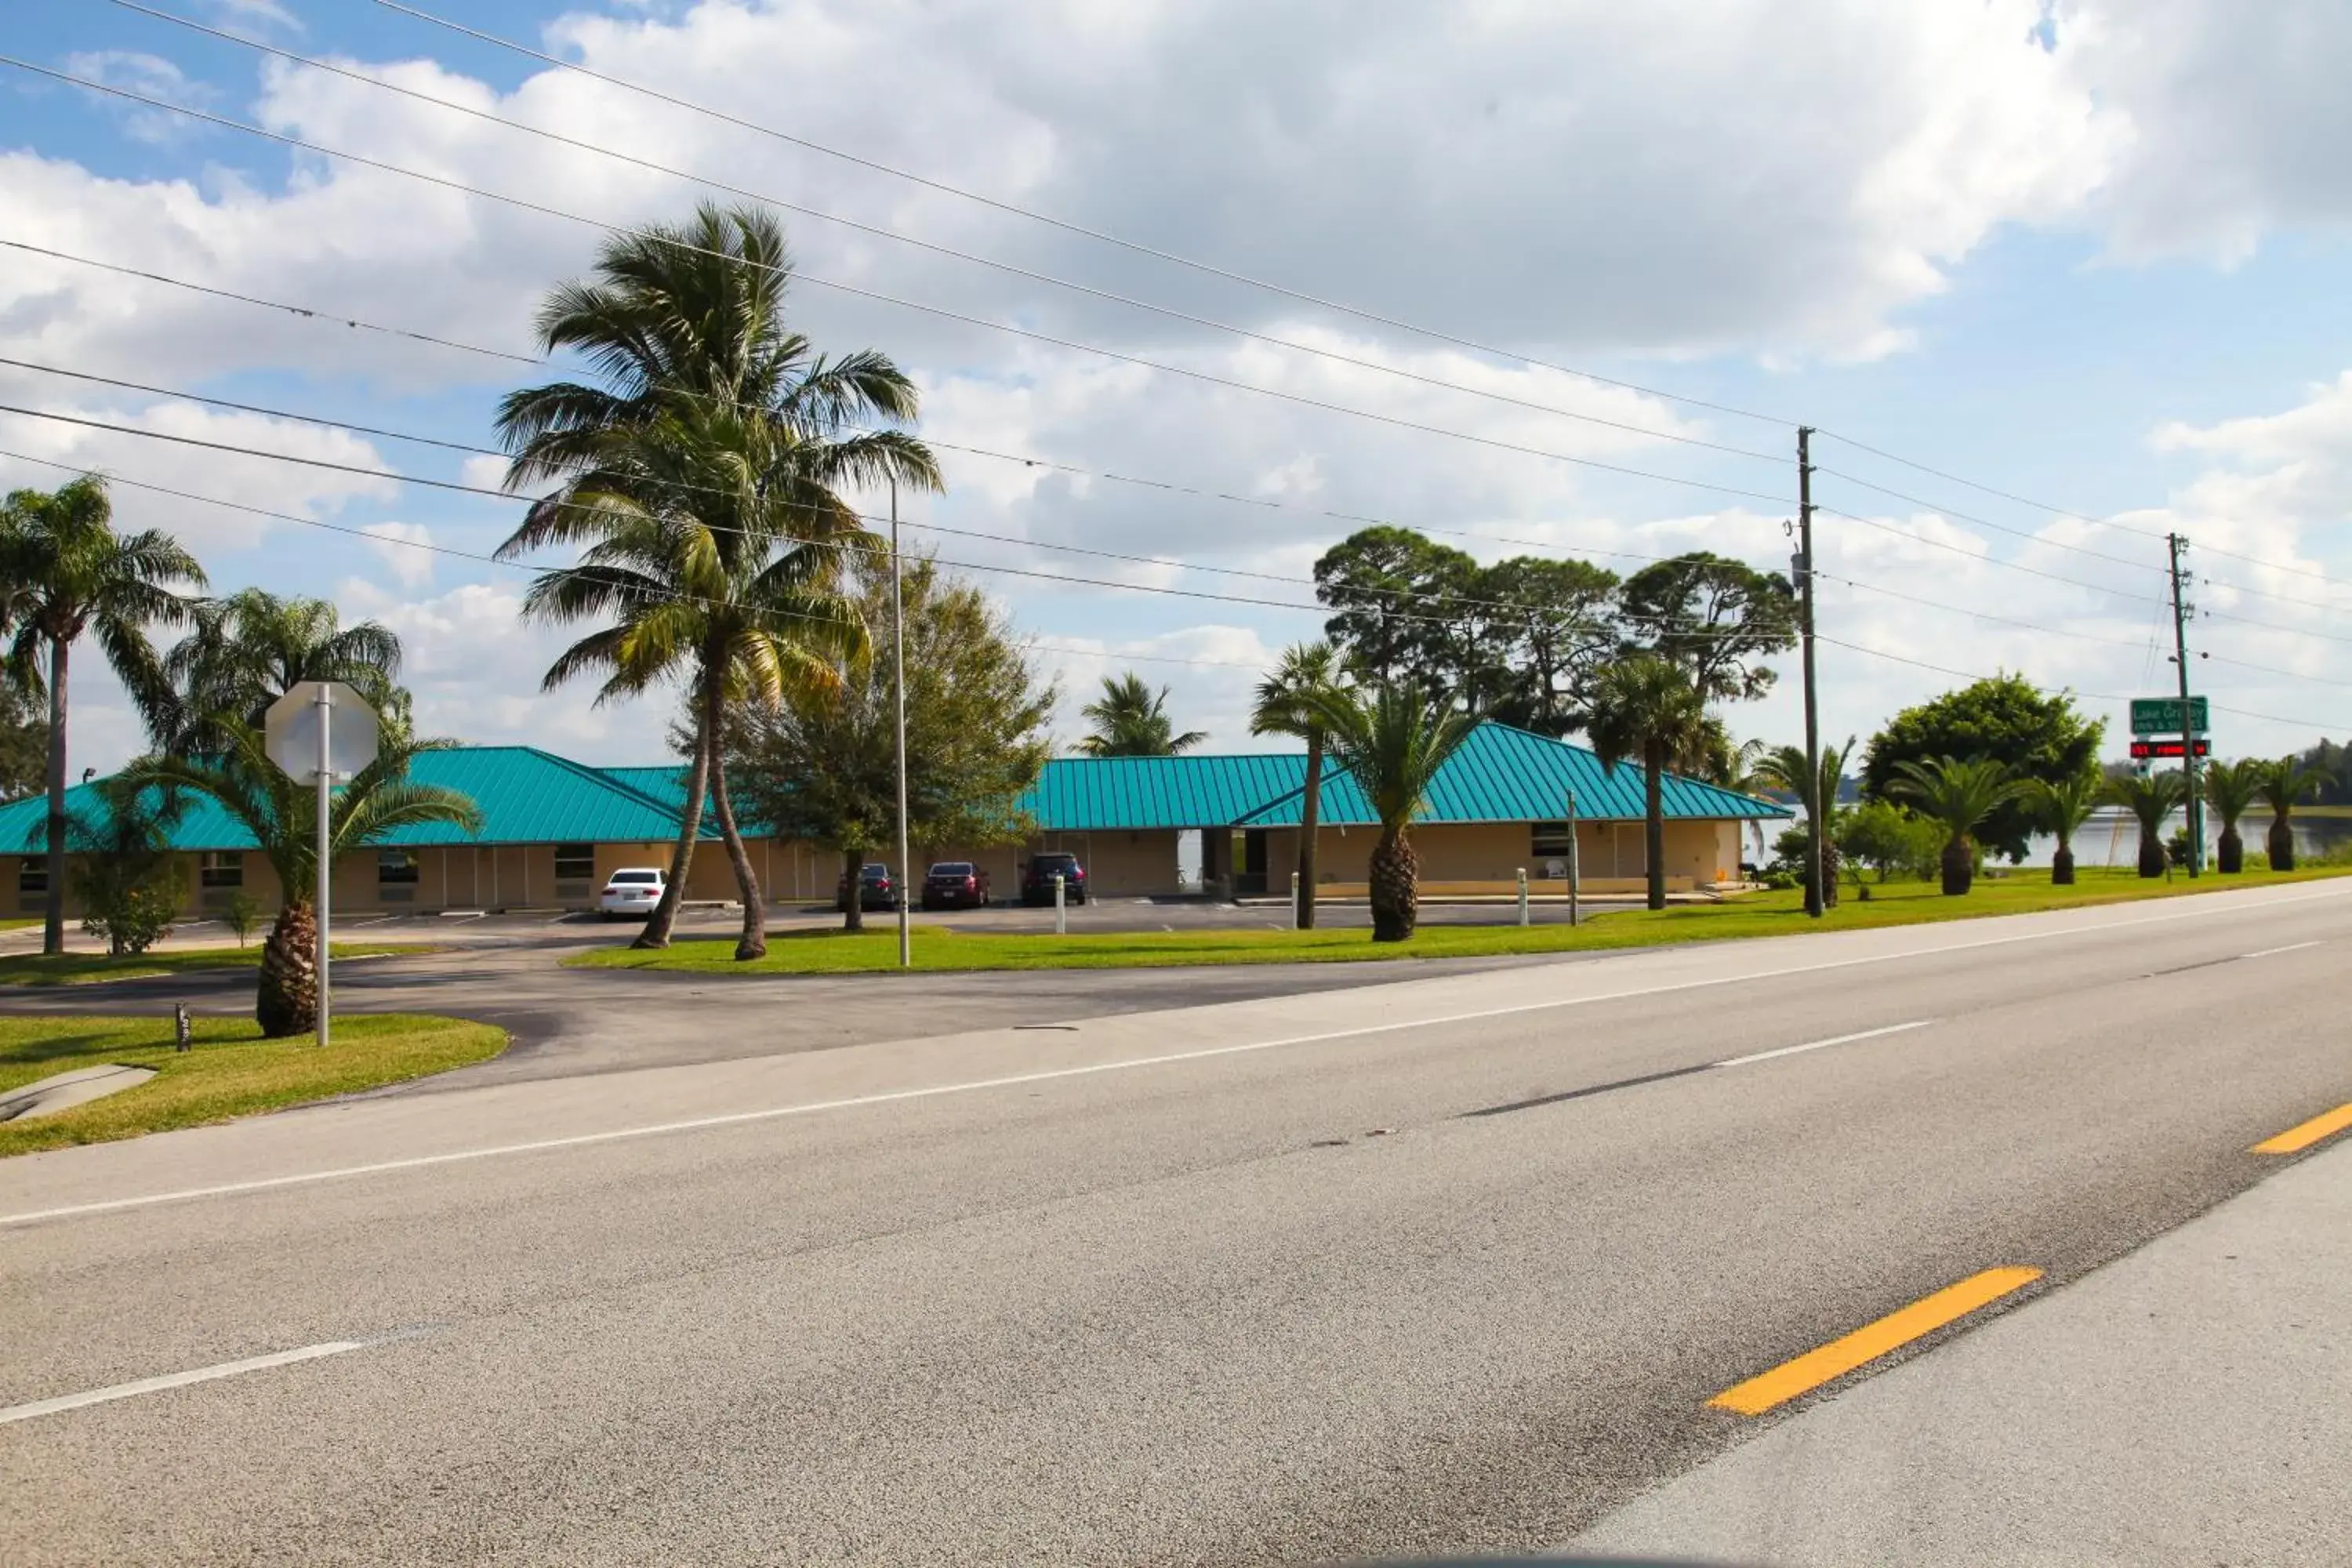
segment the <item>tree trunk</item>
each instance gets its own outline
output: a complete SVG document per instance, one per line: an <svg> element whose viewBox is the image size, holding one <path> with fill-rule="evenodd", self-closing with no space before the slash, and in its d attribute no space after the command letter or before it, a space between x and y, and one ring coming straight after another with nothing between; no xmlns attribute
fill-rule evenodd
<svg viewBox="0 0 2352 1568"><path fill-rule="evenodd" d="M1296 910L1296 922L1299 929L1314 930L1317 917L1317 852L1319 829L1319 799L1323 762L1323 742L1318 732L1308 737L1301 824L1301 835L1297 860L1300 882Z"/></svg>
<svg viewBox="0 0 2352 1568"><path fill-rule="evenodd" d="M764 905L759 882L736 822L726 778L723 752L722 696L715 686L706 709L705 729L709 736L710 798L742 904L742 928L734 955L737 961L751 961L766 955Z"/></svg>
<svg viewBox="0 0 2352 1568"><path fill-rule="evenodd" d="M639 949L663 949L668 945L690 868L693 850L698 835L708 781L709 745L697 711L697 730L678 837L663 892L646 927L631 945Z"/></svg>
<svg viewBox="0 0 2352 1568"><path fill-rule="evenodd" d="M2242 873L2243 867L2243 838L2237 826L2233 824L2225 828L2218 839L2216 864L2220 874L2231 875Z"/></svg>
<svg viewBox="0 0 2352 1568"><path fill-rule="evenodd" d="M2137 867L2138 875L2144 879L2156 879L2164 877L2167 868L2167 856L2161 838L2160 827L2143 824L2139 835Z"/></svg>
<svg viewBox="0 0 2352 1568"><path fill-rule="evenodd" d="M265 942L257 983L256 1017L265 1037L286 1037L315 1029L317 1021L316 923L313 906L306 900L283 904Z"/></svg>
<svg viewBox="0 0 2352 1568"><path fill-rule="evenodd" d="M2070 844L2062 842L2053 856L2052 880L2053 886L2070 886L2075 884L2075 858Z"/></svg>
<svg viewBox="0 0 2352 1568"><path fill-rule="evenodd" d="M1825 910L1840 907L1842 881L1844 860L1834 837L1831 835L1824 842L1822 854L1822 867L1824 884L1821 901Z"/></svg>
<svg viewBox="0 0 2352 1568"><path fill-rule="evenodd" d="M50 638L48 679L50 716L47 763L47 811L46 826L46 888L43 945L44 954L62 954L64 948L67 747L68 645L62 638Z"/></svg>
<svg viewBox="0 0 2352 1568"><path fill-rule="evenodd" d="M1662 910L1665 906L1665 875L1664 862L1663 777L1665 763L1664 745L1653 741L1645 745L1644 822L1647 894L1646 904L1651 910Z"/></svg>
<svg viewBox="0 0 2352 1568"><path fill-rule="evenodd" d="M1413 934L1417 922L1418 858L1404 828L1384 830L1370 858L1370 901L1375 942L1405 942Z"/></svg>
<svg viewBox="0 0 2352 1568"><path fill-rule="evenodd" d="M2274 871L2292 871L2294 868L2294 849L2293 831L2288 817L2283 814L2274 817L2267 834L2266 849L2271 869Z"/></svg>
<svg viewBox="0 0 2352 1568"><path fill-rule="evenodd" d="M1940 860L1941 889L1946 896L1961 896L1969 892L1973 879L1973 858L1969 843L1964 836L1956 836L1948 840L1942 852Z"/></svg>
<svg viewBox="0 0 2352 1568"><path fill-rule="evenodd" d="M864 930L862 881L863 848L845 847L842 852L844 858L844 877L847 891L845 896L843 930L846 932L858 932Z"/></svg>

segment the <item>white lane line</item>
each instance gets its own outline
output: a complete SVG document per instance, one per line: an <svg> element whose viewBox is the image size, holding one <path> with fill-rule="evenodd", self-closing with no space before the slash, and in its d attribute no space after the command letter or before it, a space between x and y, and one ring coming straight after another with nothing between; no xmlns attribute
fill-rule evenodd
<svg viewBox="0 0 2352 1568"><path fill-rule="evenodd" d="M365 1348L373 1342L331 1342L20 1405L0 1409L0 1425L316 1359Z"/></svg>
<svg viewBox="0 0 2352 1568"><path fill-rule="evenodd" d="M478 1160L590 1146L668 1134L1228 1057L1410 1029L1425 1028L1878 964L2070 936L2094 936L2134 926L2273 908L2339 895L2331 891L2300 894L2220 910L2174 910L2122 920L2072 932L2036 931L1946 943L1940 946L1818 962L1475 1010L1433 1017L1411 1017L1384 1023L1012 1075L578 1134L2 1215L0 1227Z"/></svg>
<svg viewBox="0 0 2352 1568"><path fill-rule="evenodd" d="M1709 1065L1718 1068L1732 1068L1913 1030L1935 1023L1936 1019L1922 1019L1750 1054L1715 1062Z"/></svg>
<svg viewBox="0 0 2352 1568"><path fill-rule="evenodd" d="M375 918L345 922L346 929L386 923L401 917L392 915L387 915Z"/></svg>
<svg viewBox="0 0 2352 1568"><path fill-rule="evenodd" d="M2248 952L2241 955L2241 959L2255 959L2312 948L2322 944L2319 939L2308 941Z"/></svg>

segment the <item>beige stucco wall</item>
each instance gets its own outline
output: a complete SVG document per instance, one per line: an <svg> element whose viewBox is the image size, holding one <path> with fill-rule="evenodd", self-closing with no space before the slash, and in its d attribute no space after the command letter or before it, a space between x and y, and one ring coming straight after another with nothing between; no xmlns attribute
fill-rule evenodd
<svg viewBox="0 0 2352 1568"><path fill-rule="evenodd" d="M1424 885L1485 885L1496 891L1515 889L1518 870L1526 869L1535 892L1565 891L1565 858L1535 855L1532 825L1522 824L1423 824L1412 830ZM1739 826L1730 822L1670 821L1664 825L1665 870L1670 885L1684 888L1736 878ZM1646 876L1645 844L1642 822L1584 821L1577 825L1579 885L1599 891L1632 884ZM1365 826L1323 827L1318 834L1318 886L1336 889L1359 888L1368 880L1370 853L1377 842L1377 829ZM1268 890L1277 894L1286 889L1300 833L1293 827L1268 831ZM1549 877L1553 860L1560 860L1559 879Z"/></svg>

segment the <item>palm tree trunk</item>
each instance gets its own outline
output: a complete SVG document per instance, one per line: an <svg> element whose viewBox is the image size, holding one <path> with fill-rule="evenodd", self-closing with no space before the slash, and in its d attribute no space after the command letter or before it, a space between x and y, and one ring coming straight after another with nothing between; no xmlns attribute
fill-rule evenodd
<svg viewBox="0 0 2352 1568"><path fill-rule="evenodd" d="M1653 911L1665 909L1665 877L1664 860L1663 803L1663 776L1665 762L1664 746L1654 740L1645 745L1644 767L1645 853L1647 889L1646 906Z"/></svg>
<svg viewBox="0 0 2352 1568"><path fill-rule="evenodd" d="M68 685L68 645L62 638L50 638L48 676L50 720L47 776L47 809L46 826L46 887L43 947L44 954L61 954L64 949L65 880Z"/></svg>
<svg viewBox="0 0 2352 1568"><path fill-rule="evenodd" d="M2160 826L2143 822L2140 826L2137 868L2139 876L2144 879L2161 879L2166 873L2167 858L2160 835Z"/></svg>
<svg viewBox="0 0 2352 1568"><path fill-rule="evenodd" d="M2289 871L2294 869L2294 847L2293 832L2288 816L2283 814L2275 816L2267 834L2266 849L2271 869L2274 871Z"/></svg>
<svg viewBox="0 0 2352 1568"><path fill-rule="evenodd" d="M1319 830L1319 799L1323 761L1323 742L1319 732L1308 736L1297 867L1300 881L1295 921L1299 929L1315 929L1317 911L1317 853Z"/></svg>
<svg viewBox="0 0 2352 1568"><path fill-rule="evenodd" d="M2217 869L2221 875L2240 874L2243 868L2243 839L2236 825L2232 823L2226 826L2217 843Z"/></svg>
<svg viewBox="0 0 2352 1568"><path fill-rule="evenodd" d="M845 846L843 849L845 882L847 889L845 903L843 930L846 932L858 932L864 930L862 873L864 851L862 847Z"/></svg>
<svg viewBox="0 0 2352 1568"><path fill-rule="evenodd" d="M1374 942L1381 942L1408 941L1417 926L1418 858L1402 826L1384 829L1370 858L1370 900Z"/></svg>
<svg viewBox="0 0 2352 1568"><path fill-rule="evenodd" d="M709 748L698 711L693 756L688 780L688 788L680 821L680 830L663 893L643 932L630 944L636 949L661 949L668 945L690 868L693 849L698 835L707 788Z"/></svg>
<svg viewBox="0 0 2352 1568"><path fill-rule="evenodd" d="M257 991L256 1019L265 1037L281 1038L315 1029L317 1017L316 925L314 908L308 900L290 900L282 905L264 944Z"/></svg>
<svg viewBox="0 0 2352 1568"><path fill-rule="evenodd" d="M766 954L764 905L759 882L733 815L725 771L720 704L723 699L715 688L708 703L705 724L711 761L709 782L710 798L742 903L742 929L734 956L739 961L755 960Z"/></svg>
<svg viewBox="0 0 2352 1568"><path fill-rule="evenodd" d="M2052 869L2052 881L2053 886L2070 886L2075 883L2075 858L2069 842L2061 842L2053 855Z"/></svg>
<svg viewBox="0 0 2352 1568"><path fill-rule="evenodd" d="M1955 836L1948 840L1942 852L1940 865L1942 892L1947 896L1963 896L1970 890L1973 879L1973 858L1969 841L1962 836Z"/></svg>

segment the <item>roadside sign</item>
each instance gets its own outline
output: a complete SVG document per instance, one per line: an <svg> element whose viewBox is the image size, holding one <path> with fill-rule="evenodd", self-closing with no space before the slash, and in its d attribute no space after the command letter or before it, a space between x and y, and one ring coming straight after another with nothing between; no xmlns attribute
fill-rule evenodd
<svg viewBox="0 0 2352 1568"><path fill-rule="evenodd" d="M2184 723L2181 701L2178 697L2135 699L2130 700L2131 729L2135 735L2179 734L2185 728L2202 734L2210 730L2207 698L2195 695L2189 700L2188 722Z"/></svg>
<svg viewBox="0 0 2352 1568"><path fill-rule="evenodd" d="M2129 757L2136 761L2160 760L2179 760L2185 756L2183 742L2178 738L2170 739L2136 740L2129 743ZM2195 741L2195 755L2201 758L2210 755L2210 741L2200 735Z"/></svg>
<svg viewBox="0 0 2352 1568"><path fill-rule="evenodd" d="M332 717L328 725L326 764L332 779L347 780L373 762L379 745L378 720L373 709L352 689L342 682L298 682L268 708L264 729L268 758L291 777L302 783L316 783L319 767L322 691Z"/></svg>

